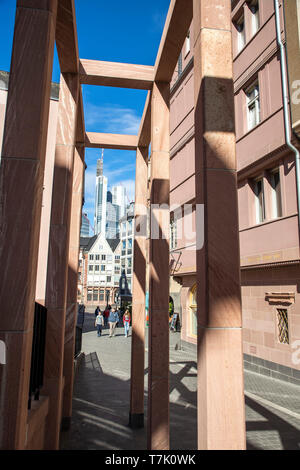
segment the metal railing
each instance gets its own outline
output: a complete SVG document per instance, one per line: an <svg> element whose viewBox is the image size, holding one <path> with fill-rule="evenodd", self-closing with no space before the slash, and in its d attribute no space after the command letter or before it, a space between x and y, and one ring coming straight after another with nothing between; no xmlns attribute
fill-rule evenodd
<svg viewBox="0 0 300 470"><path fill-rule="evenodd" d="M43 306L35 302L34 323L33 334L31 363L30 380L29 391L28 408L30 411L31 407L32 397L34 397L34 400L39 400L40 392L43 385L44 375L44 367L45 351L46 335L47 313L47 309Z"/></svg>

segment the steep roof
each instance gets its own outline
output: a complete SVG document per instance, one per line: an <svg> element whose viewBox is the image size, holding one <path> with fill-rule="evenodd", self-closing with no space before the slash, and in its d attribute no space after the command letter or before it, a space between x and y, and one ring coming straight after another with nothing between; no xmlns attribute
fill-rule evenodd
<svg viewBox="0 0 300 470"><path fill-rule="evenodd" d="M85 251L89 251L93 245L96 239L97 239L97 235L96 235L92 237L80 237L80 247L84 249Z"/></svg>
<svg viewBox="0 0 300 470"><path fill-rule="evenodd" d="M118 246L120 242L120 239L118 238L114 238L116 239L106 239L106 240L110 247L113 252L115 251Z"/></svg>

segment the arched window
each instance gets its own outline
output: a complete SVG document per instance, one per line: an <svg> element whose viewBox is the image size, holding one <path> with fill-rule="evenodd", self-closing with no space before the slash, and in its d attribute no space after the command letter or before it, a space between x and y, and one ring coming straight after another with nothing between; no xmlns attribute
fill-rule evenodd
<svg viewBox="0 0 300 470"><path fill-rule="evenodd" d="M190 322L189 335L193 337L197 337L197 292L196 283L192 288L190 292L190 299L189 303L190 315Z"/></svg>

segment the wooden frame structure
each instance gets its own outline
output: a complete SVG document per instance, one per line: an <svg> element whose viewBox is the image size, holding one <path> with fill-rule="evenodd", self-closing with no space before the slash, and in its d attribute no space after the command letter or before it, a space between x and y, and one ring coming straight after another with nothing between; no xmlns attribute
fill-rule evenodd
<svg viewBox="0 0 300 470"><path fill-rule="evenodd" d="M4 134L1 198L6 203L3 211L4 223L8 230L1 232L1 241L5 249L0 254L4 266L3 253L9 254L12 267L17 256L12 251L10 238L14 223L9 213L18 214L19 222L25 224L30 212L32 229L25 230L24 240L14 239L28 253L23 260L23 272L15 286L15 297L19 303L5 297L15 275L15 270L7 271L0 292L2 311L0 317L0 337L9 346L18 337L16 350L9 357L6 372L0 372L0 379L7 380L0 406L6 401L10 406L0 410L5 418L0 425L0 448L26 448L27 411L26 393L29 376L31 345L41 203L40 183L44 166L54 42L56 42L61 72L61 80L47 274L47 289L45 302L48 314L44 395L48 396L47 440L44 449L58 449L60 425L69 426L72 409L73 359L75 330L77 274L85 147L136 150L136 225L143 216L139 208L147 205L148 154L151 143L151 176L150 187L151 217L169 216L161 205L169 205L169 105L170 81L192 20L195 28L195 98L196 162L200 185L196 189L197 202L207 204L205 248L197 253L198 306L198 366L199 448L245 448L245 432L242 378L241 325L239 287L235 168L234 163L234 138L226 139L227 151L231 159L229 180L227 164L223 163L216 142L221 131L231 136L234 132L221 120L222 111L233 122L233 108L227 104L233 102L231 58L230 2L222 0L171 0L163 35L154 67L79 59L74 0L18 0L11 70L21 70L18 76L13 74L9 85L8 104ZM168 233L154 241L150 236L150 264L149 297L150 304L148 414L148 449L169 449L169 340L168 317L169 291L169 248ZM101 85L149 90L138 136L91 133L85 131L81 84ZM132 353L130 423L133 428L144 425L144 323L146 280L146 237L136 235L134 256ZM215 242L215 232L222 222L216 216L218 209L214 202L211 178L217 166L220 185L226 182L227 203L231 228L224 236L222 250ZM212 272L220 264L219 255L227 260L225 253L229 246L234 259L230 265L230 281L221 293L216 291ZM21 214L14 192L7 181L10 173L22 180L26 170L33 189L27 187ZM20 105L14 96L20 88L25 103L13 127L13 114ZM33 124L29 136L26 127L27 114ZM37 76L40 85L33 89L31 83ZM9 379L12 369L18 365L13 381ZM214 370L216 366L219 374L213 387ZM222 298L222 306L218 306L214 300ZM221 72L221 66L226 69L225 79ZM225 52L222 44L223 39L228 47ZM31 63L24 51L34 59ZM15 311L14 319L8 314ZM216 7L221 13L215 16ZM32 110L31 101L37 104Z"/></svg>

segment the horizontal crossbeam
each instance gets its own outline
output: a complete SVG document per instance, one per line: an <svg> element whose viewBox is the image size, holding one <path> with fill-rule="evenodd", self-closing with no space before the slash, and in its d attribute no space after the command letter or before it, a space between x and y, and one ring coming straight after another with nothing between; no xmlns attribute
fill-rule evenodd
<svg viewBox="0 0 300 470"><path fill-rule="evenodd" d="M141 65L129 64L92 60L80 59L79 70L81 84L90 85L106 86L139 89L144 89L148 90L152 89L154 77L154 67Z"/></svg>
<svg viewBox="0 0 300 470"><path fill-rule="evenodd" d="M110 134L101 133L87 132L85 140L85 148L100 148L109 149L132 150L136 150L138 143L138 136L134 135Z"/></svg>

